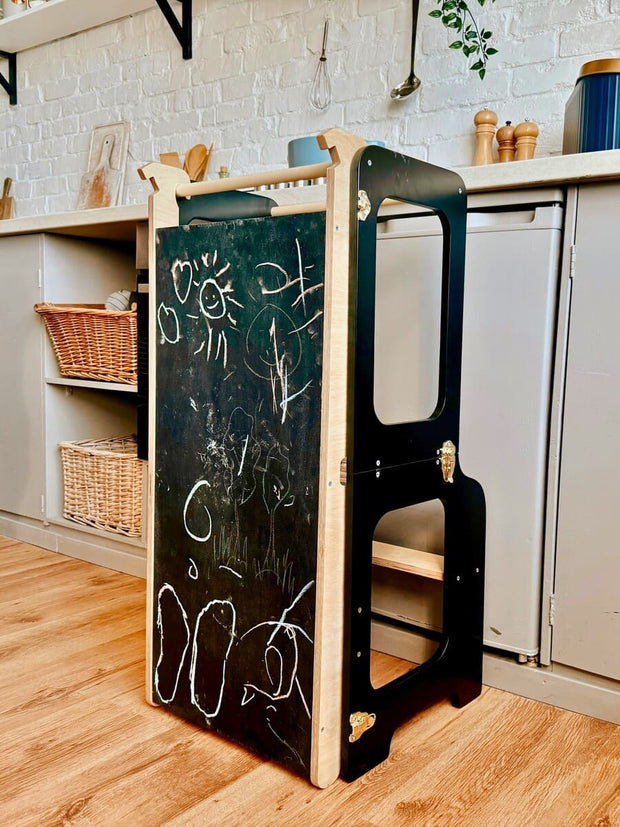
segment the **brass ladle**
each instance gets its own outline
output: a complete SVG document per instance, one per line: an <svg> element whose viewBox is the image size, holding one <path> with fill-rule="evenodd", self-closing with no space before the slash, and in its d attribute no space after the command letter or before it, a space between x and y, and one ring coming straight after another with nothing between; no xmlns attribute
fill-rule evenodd
<svg viewBox="0 0 620 827"><path fill-rule="evenodd" d="M419 88L421 81L415 74L414 69L415 48L417 31L417 22L419 6L419 0L413 0L412 5L412 27L411 50L411 63L409 77L398 86L392 89L390 93L390 97L395 100L399 100L408 96Z"/></svg>

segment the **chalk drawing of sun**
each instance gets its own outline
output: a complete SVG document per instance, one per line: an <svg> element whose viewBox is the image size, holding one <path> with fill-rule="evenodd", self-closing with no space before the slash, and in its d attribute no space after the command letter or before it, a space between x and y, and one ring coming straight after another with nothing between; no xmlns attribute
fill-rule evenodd
<svg viewBox="0 0 620 827"><path fill-rule="evenodd" d="M233 316L234 306L244 308L233 296L234 290L230 276L230 261L219 267L217 249L213 254L205 253L201 256L203 266L211 275L199 282L198 304L207 329L207 338L196 352L200 352L206 347L206 360L222 358L223 367L227 367L228 349L227 331L236 329L238 320Z"/></svg>

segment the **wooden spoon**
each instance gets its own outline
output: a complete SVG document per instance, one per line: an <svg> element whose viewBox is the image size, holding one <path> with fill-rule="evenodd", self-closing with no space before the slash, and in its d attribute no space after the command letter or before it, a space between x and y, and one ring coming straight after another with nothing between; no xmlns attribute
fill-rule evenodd
<svg viewBox="0 0 620 827"><path fill-rule="evenodd" d="M206 165L208 154L208 150L204 144L198 144L187 151L184 162L184 170L189 176L192 182L200 180L199 176L201 171Z"/></svg>

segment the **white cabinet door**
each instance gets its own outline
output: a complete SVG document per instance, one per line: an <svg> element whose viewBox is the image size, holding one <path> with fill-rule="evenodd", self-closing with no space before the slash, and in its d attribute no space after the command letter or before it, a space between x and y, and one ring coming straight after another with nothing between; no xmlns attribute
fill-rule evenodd
<svg viewBox="0 0 620 827"><path fill-rule="evenodd" d="M42 361L43 330L41 322L32 307L40 300L40 235L0 238L0 292L2 307L2 323L0 327L0 380L2 387L2 400L0 404L0 510L37 519L41 519L44 470L43 445Z"/></svg>
<svg viewBox="0 0 620 827"><path fill-rule="evenodd" d="M620 183L581 186L579 193L576 239L575 274L572 293L561 462L555 592L555 619L552 647L553 660L582 670L620 680L620 462Z"/></svg>

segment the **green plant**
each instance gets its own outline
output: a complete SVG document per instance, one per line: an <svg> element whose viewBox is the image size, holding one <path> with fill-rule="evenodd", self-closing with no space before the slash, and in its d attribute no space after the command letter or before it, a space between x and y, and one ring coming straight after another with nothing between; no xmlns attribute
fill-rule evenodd
<svg viewBox="0 0 620 827"><path fill-rule="evenodd" d="M429 16L440 20L446 28L455 30L461 37L450 44L449 48L462 51L466 58L472 58L473 62L469 67L472 71L476 71L481 79L485 77L487 61L490 56L496 54L498 50L489 45L492 37L492 32L479 26L467 3L463 0L435 0L440 7L430 12ZM484 6L487 0L476 0L480 6ZM496 0L490 0L493 4Z"/></svg>

